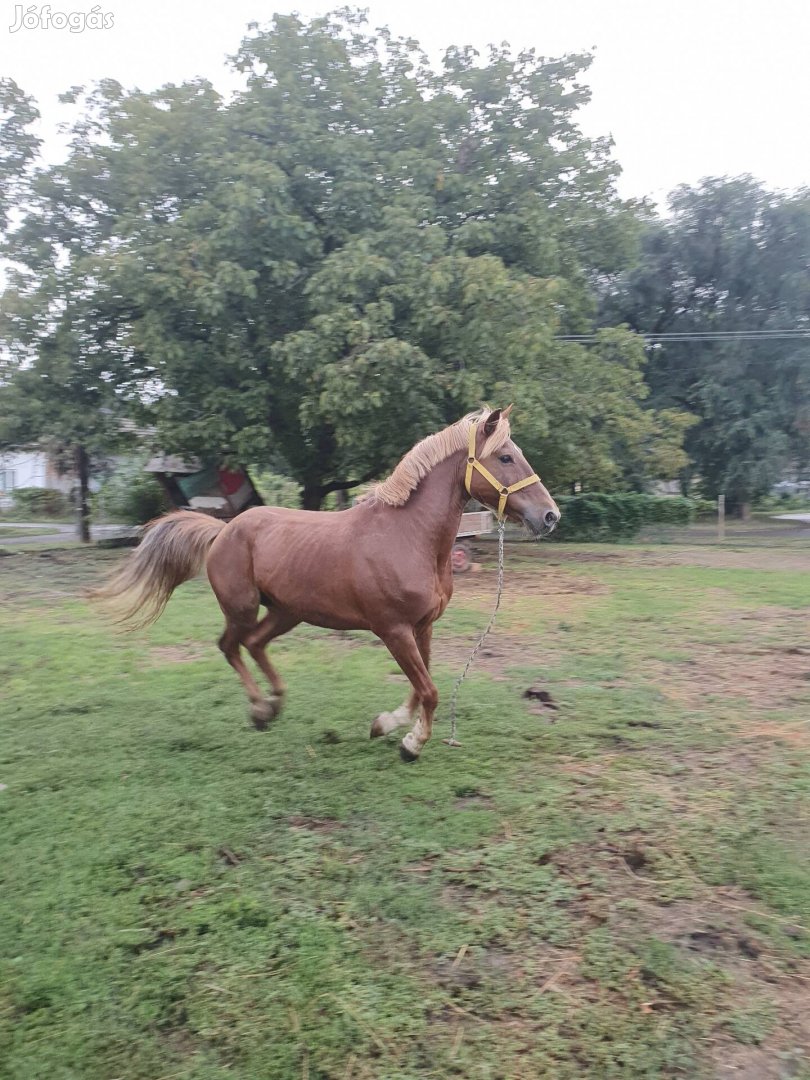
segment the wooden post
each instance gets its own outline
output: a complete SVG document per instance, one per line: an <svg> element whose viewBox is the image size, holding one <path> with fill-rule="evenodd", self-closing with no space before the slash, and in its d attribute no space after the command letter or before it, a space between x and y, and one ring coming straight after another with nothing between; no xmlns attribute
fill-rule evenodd
<svg viewBox="0 0 810 1080"><path fill-rule="evenodd" d="M89 543L91 539L90 530L89 481L90 460L85 448L78 444L74 451L74 456L77 480L77 529L78 539L84 543Z"/></svg>
<svg viewBox="0 0 810 1080"><path fill-rule="evenodd" d="M718 513L717 532L717 536L718 542L724 542L725 538L725 494L719 494L717 502Z"/></svg>

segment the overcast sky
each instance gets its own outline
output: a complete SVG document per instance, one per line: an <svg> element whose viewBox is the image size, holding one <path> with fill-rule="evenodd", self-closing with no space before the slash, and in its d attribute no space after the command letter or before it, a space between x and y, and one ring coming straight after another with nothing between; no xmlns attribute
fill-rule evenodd
<svg viewBox="0 0 810 1080"><path fill-rule="evenodd" d="M678 182L696 182L701 176L752 173L774 188L793 188L810 184L810 65L807 54L810 37L810 0L495 0L468 0L454 4L432 0L375 0L367 6L373 26L387 24L396 32L416 36L434 57L447 45L509 41L515 48L534 46L542 55L556 56L569 51L594 50L596 58L588 78L594 98L580 119L587 135L613 135L616 157L625 171L619 187L624 195L651 196L660 202ZM309 0L287 6L262 0L226 0L212 4L190 0L100 0L100 10L113 16L113 28L77 33L53 28L9 30L31 6L0 0L0 75L12 77L40 103L49 159L59 156L61 144L54 131L64 112L56 96L68 87L110 77L145 90L203 74L225 91L236 85L225 66L251 19L266 24L275 10L296 10L305 16L320 14L340 5ZM52 0L52 11L89 11L95 0Z"/></svg>

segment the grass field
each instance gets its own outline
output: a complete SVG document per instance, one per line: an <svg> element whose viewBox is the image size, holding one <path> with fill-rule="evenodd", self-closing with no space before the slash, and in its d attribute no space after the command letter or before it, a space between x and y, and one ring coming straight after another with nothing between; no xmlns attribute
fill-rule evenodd
<svg viewBox="0 0 810 1080"><path fill-rule="evenodd" d="M48 532L48 524L44 522L42 528L28 528L0 523L0 545L5 539L18 538L27 538L45 534Z"/></svg>
<svg viewBox="0 0 810 1080"><path fill-rule="evenodd" d="M299 628L273 650L290 689L288 709L265 735L250 730L240 686L213 646L220 627L216 603L202 580L181 588L161 621L146 636L116 637L79 600L80 589L123 556L120 552L26 551L0 559L0 1074L3 1080L408 1080L455 1077L489 1080L671 1078L810 1079L810 618L810 543L742 548L515 545L508 553L507 590L498 625L460 699L460 750L442 745L446 721L416 766L399 763L396 739L368 741L372 717L402 700L406 689L390 656L363 636ZM488 546L482 573L461 577L451 609L437 629L435 670L444 701L492 602L495 578ZM558 708L522 696L528 686L547 690Z"/></svg>

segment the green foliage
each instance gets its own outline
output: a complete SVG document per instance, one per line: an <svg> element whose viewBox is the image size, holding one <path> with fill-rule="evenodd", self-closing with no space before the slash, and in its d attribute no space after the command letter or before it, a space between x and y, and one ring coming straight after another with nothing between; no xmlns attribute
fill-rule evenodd
<svg viewBox="0 0 810 1080"><path fill-rule="evenodd" d="M603 319L627 321L635 330L653 332L755 331L799 330L810 318L810 287L806 270L810 256L810 190L784 194L770 192L749 177L706 180L696 187L680 187L672 194L669 218L650 222L643 235L640 264L611 283L602 304ZM797 336L791 340L684 342L668 342L652 350L648 373L652 402L657 408L687 410L697 420L686 435L686 448L693 462L683 478L699 477L702 492L712 497L724 492L730 510L765 495L788 468L810 464L810 341Z"/></svg>
<svg viewBox="0 0 810 1080"><path fill-rule="evenodd" d="M142 459L120 464L102 485L94 498L95 511L108 521L136 525L144 524L172 508L161 485L153 475L145 472Z"/></svg>
<svg viewBox="0 0 810 1080"><path fill-rule="evenodd" d="M31 487L27 488L17 488L12 492L14 511L25 515L49 517L56 517L65 514L69 508L69 503L65 494L56 489Z"/></svg>
<svg viewBox="0 0 810 1080"><path fill-rule="evenodd" d="M774 1006L766 1002L741 1007L730 1014L726 1023L726 1027L735 1040L744 1045L761 1045L773 1029L776 1022Z"/></svg>
<svg viewBox="0 0 810 1080"><path fill-rule="evenodd" d="M718 505L716 500L699 498L690 496L690 500L694 507L695 512L695 516L699 518L716 517L718 512Z"/></svg>
<svg viewBox="0 0 810 1080"><path fill-rule="evenodd" d="M267 505L289 507L293 508L300 506L301 496L300 486L287 476L269 470L251 469L250 474L256 488Z"/></svg>
<svg viewBox="0 0 810 1080"><path fill-rule="evenodd" d="M553 344L554 333L586 329L595 307L590 282L617 275L634 254L637 229L634 206L618 199L609 142L584 138L576 118L590 94L580 81L591 59L581 54L549 60L500 45L482 59L471 48L451 48L434 68L415 42L368 29L364 16L345 11L309 22L283 15L244 40L234 64L249 77L246 90L226 102L202 79L144 94L107 80L92 93L72 93L81 110L67 163L38 173L28 192L29 211L6 251L25 270L13 276L4 304L17 359L51 343L62 366L53 382L78 391L64 396L74 419L140 409L147 400L165 450L268 463L283 456L308 505L318 507L329 493L380 476L416 440L483 402L519 402L519 415L549 483L627 484L630 477L667 476L682 466L680 420L645 408L641 345L626 332L606 332L597 350ZM61 311L55 329L42 312Z"/></svg>
<svg viewBox="0 0 810 1080"><path fill-rule="evenodd" d="M643 526L653 524L687 525L695 518L696 504L691 500L680 497L663 497L632 493L584 493L571 496L561 496L557 500L562 512L561 522L552 537L558 540L578 542L611 542L636 537Z"/></svg>
<svg viewBox="0 0 810 1080"><path fill-rule="evenodd" d="M762 511L788 512L793 511L810 511L810 493L800 494L779 493L767 495L755 500L754 509Z"/></svg>
<svg viewBox="0 0 810 1080"><path fill-rule="evenodd" d="M0 236L7 227L9 212L25 191L25 180L38 151L40 140L31 129L40 116L32 101L12 79L0 78Z"/></svg>

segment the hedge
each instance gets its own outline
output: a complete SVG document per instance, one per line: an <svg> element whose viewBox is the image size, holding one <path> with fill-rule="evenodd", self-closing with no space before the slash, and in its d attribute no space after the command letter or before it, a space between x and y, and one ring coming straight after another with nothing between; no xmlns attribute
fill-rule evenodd
<svg viewBox="0 0 810 1080"><path fill-rule="evenodd" d="M21 487L12 490L13 505L15 512L25 515L38 516L61 516L71 508L67 498L60 490L48 488Z"/></svg>
<svg viewBox="0 0 810 1080"><path fill-rule="evenodd" d="M143 463L139 461L130 461L120 465L117 469L104 483L94 498L94 516L99 515L111 522L134 525L144 524L171 508L167 497L159 482L152 474L144 472Z"/></svg>
<svg viewBox="0 0 810 1080"><path fill-rule="evenodd" d="M692 500L681 497L666 497L632 493L585 493L560 497L556 499L562 514L560 524L552 535L553 539L577 542L607 542L631 539L637 536L643 526L653 524L686 525L694 520L696 508Z"/></svg>

